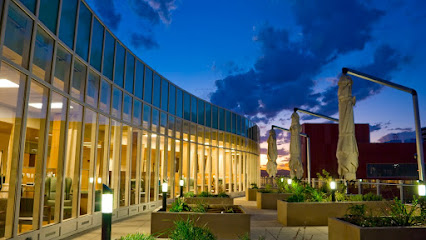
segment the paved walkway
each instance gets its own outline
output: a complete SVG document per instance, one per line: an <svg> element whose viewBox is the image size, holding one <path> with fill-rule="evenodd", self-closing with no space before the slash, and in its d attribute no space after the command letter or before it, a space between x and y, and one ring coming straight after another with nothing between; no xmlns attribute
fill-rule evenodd
<svg viewBox="0 0 426 240"><path fill-rule="evenodd" d="M235 205L242 205L246 212L252 215L251 218L251 239L256 240L260 239L271 240L328 240L328 227L283 227L282 224L277 221L277 214L276 210L265 210L257 209L256 202L252 201L250 202L245 200L245 198L235 198ZM150 213L145 213L135 216L113 223L112 228L112 239L117 239L129 233L134 233L138 232L143 233L150 233ZM101 230L99 226L98 228L75 235L68 239L83 240L96 240L101 238Z"/></svg>

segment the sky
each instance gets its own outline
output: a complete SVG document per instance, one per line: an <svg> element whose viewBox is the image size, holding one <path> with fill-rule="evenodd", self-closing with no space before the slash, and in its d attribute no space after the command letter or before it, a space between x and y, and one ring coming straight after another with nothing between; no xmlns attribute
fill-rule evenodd
<svg viewBox="0 0 426 240"><path fill-rule="evenodd" d="M169 80L186 90L201 98L244 115L257 123L261 130L261 162L266 165L267 133L272 124L289 128L292 109L298 107L338 118L337 83L342 67L347 67L415 89L418 93L422 127L426 127L426 43L426 1L420 0L320 0L175 0L86 0L89 5L116 36L140 58ZM355 123L370 123L371 142L381 142L396 138L403 140L414 137L414 122L411 95L354 77L353 94L357 100L354 110ZM279 168L284 168L289 156L289 136L285 133L277 133L279 155L278 160ZM310 122L318 123L326 121L301 114L301 123Z"/></svg>

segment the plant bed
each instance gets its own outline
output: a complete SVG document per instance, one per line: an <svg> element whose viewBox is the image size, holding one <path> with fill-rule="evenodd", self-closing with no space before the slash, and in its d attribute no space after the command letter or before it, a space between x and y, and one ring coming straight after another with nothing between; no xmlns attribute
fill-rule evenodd
<svg viewBox="0 0 426 240"><path fill-rule="evenodd" d="M372 209L380 213L389 206L390 202L388 201L377 201L355 202L295 202L277 201L277 207L278 221L282 223L285 226L327 226L328 222L328 218L333 217L343 217L347 212L347 210L350 206L361 203L366 205L367 208Z"/></svg>
<svg viewBox="0 0 426 240"><path fill-rule="evenodd" d="M337 218L328 218L328 240L343 240L341 239L349 240L374 240L378 239L395 240L409 239L412 240L424 240L426 235L426 226L416 226L394 227L361 227L342 220Z"/></svg>
<svg viewBox="0 0 426 240"><path fill-rule="evenodd" d="M185 220L189 219L195 222L196 226L207 227L218 239L236 239L239 237L250 233L250 215L245 213L240 206L225 206L225 208L221 208L217 207L213 208L208 208L206 213L192 212L165 212L156 210L151 213L151 233L161 238L168 238L172 231L173 230L174 222L180 220ZM234 213L227 213L231 211Z"/></svg>
<svg viewBox="0 0 426 240"><path fill-rule="evenodd" d="M256 201L257 193L260 189L257 188L255 189L250 188L246 190L246 200L249 201Z"/></svg>
<svg viewBox="0 0 426 240"><path fill-rule="evenodd" d="M285 200L289 198L289 197L293 195L292 193L286 193L266 192L262 192L260 191L256 193L257 208L262 209L277 209L277 200Z"/></svg>
<svg viewBox="0 0 426 240"><path fill-rule="evenodd" d="M197 204L201 202L201 203L209 205L234 205L234 199L232 198L211 197L210 197L192 197L188 198L185 198L185 202L188 204Z"/></svg>

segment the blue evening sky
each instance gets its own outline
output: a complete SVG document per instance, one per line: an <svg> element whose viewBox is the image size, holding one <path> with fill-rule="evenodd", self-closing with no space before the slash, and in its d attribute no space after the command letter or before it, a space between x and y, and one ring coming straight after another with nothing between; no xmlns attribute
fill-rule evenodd
<svg viewBox="0 0 426 240"><path fill-rule="evenodd" d="M271 123L289 128L291 108L300 107L337 117L337 80L342 67L350 67L416 89L419 94L422 126L426 126L426 43L426 1L417 0L391 0L387 1L373 0L321 1L307 0L167 0L87 0L90 6L117 37L145 62L171 81L201 98L243 114L253 119L261 127L264 140ZM353 92L358 101L355 110L355 122L371 124L371 141L382 141L389 138L389 134L396 133L402 138L414 130L411 95L354 78ZM279 143L281 165L287 160L288 141L282 139ZM301 122L324 122L320 120L306 118ZM262 143L263 154L267 144Z"/></svg>

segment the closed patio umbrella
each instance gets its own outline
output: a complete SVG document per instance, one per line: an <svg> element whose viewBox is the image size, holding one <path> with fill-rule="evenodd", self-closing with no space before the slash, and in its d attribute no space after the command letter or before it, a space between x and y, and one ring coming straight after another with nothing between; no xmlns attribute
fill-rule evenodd
<svg viewBox="0 0 426 240"><path fill-rule="evenodd" d="M276 135L274 130L272 128L269 132L269 136L267 141L268 145L268 149L267 156L268 160L267 165L267 171L270 177L275 177L277 173L277 165L276 161L278 154L277 150Z"/></svg>
<svg viewBox="0 0 426 240"><path fill-rule="evenodd" d="M356 140L355 135L355 130L353 108L355 104L356 100L354 96L352 96L352 85L353 81L350 77L346 75L342 75L339 80L338 84L339 88L338 90L339 112L339 136L336 154L338 161L338 173L340 177L350 181L356 179L356 173L358 166L358 158L359 154Z"/></svg>
<svg viewBox="0 0 426 240"><path fill-rule="evenodd" d="M299 121L299 115L295 112L294 111L291 117L292 120L290 130L291 135L290 146L290 159L289 163L290 173L291 178L297 177L295 178L300 179L303 177L303 166L301 160L301 148L300 137L301 127Z"/></svg>

